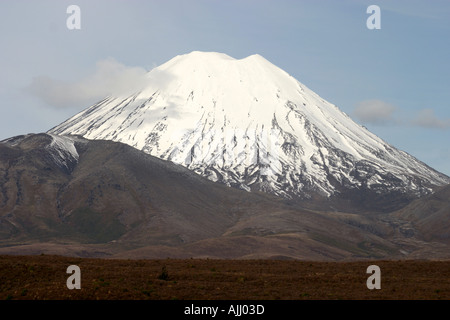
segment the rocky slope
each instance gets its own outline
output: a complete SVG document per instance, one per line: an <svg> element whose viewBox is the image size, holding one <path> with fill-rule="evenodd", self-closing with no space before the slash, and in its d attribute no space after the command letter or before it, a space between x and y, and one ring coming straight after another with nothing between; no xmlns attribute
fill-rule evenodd
<svg viewBox="0 0 450 320"><path fill-rule="evenodd" d="M423 198L416 200L407 206L392 214L397 218L410 221L412 231L416 236L426 241L438 241L448 243L450 244L450 185L441 188L433 194Z"/></svg>
<svg viewBox="0 0 450 320"><path fill-rule="evenodd" d="M145 258L163 258L167 257L260 258L330 260L409 257L440 257L450 252L444 244L418 242L397 227L400 223L394 217L308 210L290 201L265 193L240 190L210 181L181 166L154 157L122 143L98 140L87 140L78 136L61 136L46 134L38 134L15 137L0 142L0 253L17 254L51 253L78 256Z"/></svg>

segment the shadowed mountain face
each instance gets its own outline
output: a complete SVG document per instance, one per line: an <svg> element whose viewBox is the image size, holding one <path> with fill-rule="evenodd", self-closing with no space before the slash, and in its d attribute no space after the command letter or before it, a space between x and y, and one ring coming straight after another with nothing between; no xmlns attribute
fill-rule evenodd
<svg viewBox="0 0 450 320"><path fill-rule="evenodd" d="M394 216L411 222L412 226L417 232L420 237L426 241L440 241L450 244L450 185L441 188L433 194L415 201L393 214Z"/></svg>
<svg viewBox="0 0 450 320"><path fill-rule="evenodd" d="M422 257L443 256L450 251L442 244L426 243L405 232L405 217L399 218L385 214L373 215L308 210L295 203L264 193L243 191L213 182L181 166L154 157L122 143L98 140L87 140L81 137L37 134L10 138L0 143L0 253L54 253L79 256L94 256L156 258L167 257L262 258L286 258L328 260L418 256Z"/></svg>
<svg viewBox="0 0 450 320"><path fill-rule="evenodd" d="M123 144L104 141L89 141L78 138L59 138L76 147L78 159L68 157L51 146L56 136L42 134L16 138L13 146L2 143L1 182L1 209L2 215L1 226L2 234L8 237L34 237L41 240L61 237L86 242L106 242L122 237L135 241L150 241L163 244L176 244L218 235L222 233L237 220L239 203L246 200L242 193L231 191L229 196L221 196L225 186L217 186L178 166L147 155Z"/></svg>

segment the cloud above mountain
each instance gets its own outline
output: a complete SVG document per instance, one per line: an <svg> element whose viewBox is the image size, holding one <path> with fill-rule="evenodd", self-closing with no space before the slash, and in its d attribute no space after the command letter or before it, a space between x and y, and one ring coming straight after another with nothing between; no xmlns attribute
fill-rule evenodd
<svg viewBox="0 0 450 320"><path fill-rule="evenodd" d="M353 115L358 119L364 123L380 125L391 123L395 121L393 115L396 109L396 107L390 104L380 100L366 100L358 103L353 112Z"/></svg>
<svg viewBox="0 0 450 320"><path fill-rule="evenodd" d="M427 109L420 110L414 120L413 118L412 124L416 126L427 128L448 129L450 129L450 119L448 118L444 118L442 119L436 116L433 109L431 109L427 108Z"/></svg>
<svg viewBox="0 0 450 320"><path fill-rule="evenodd" d="M97 62L95 68L91 74L86 77L76 81L70 82L63 81L46 76L40 76L33 78L32 82L26 89L26 91L37 97L49 106L57 108L82 107L100 100L113 93L118 94L130 94L145 85L146 81L146 75L148 71L143 68L126 66L112 58L107 58Z"/></svg>
<svg viewBox="0 0 450 320"><path fill-rule="evenodd" d="M379 100L367 100L358 102L351 115L364 124L368 124L380 126L393 125L397 125L435 129L450 129L450 118L441 118L436 115L433 109L429 108L421 109L413 113L409 112L409 116L405 117L401 117L397 114L402 110L399 108L389 103Z"/></svg>

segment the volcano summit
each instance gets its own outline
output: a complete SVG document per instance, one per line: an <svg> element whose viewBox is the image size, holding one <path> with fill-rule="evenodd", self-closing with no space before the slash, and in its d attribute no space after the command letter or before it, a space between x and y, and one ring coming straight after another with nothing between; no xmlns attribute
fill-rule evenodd
<svg viewBox="0 0 450 320"><path fill-rule="evenodd" d="M431 193L435 187L450 183L450 178L436 171L407 153L397 149L356 123L337 107L323 99L287 73L257 54L239 60L221 53L195 51L188 54L178 56L148 72L146 82L131 95L112 95L76 115L50 130L50 134L69 135L80 135L88 139L101 139L122 142L154 156L180 164L211 180L250 191L264 191L290 199L336 199L372 211L388 211L396 209L416 197Z"/></svg>

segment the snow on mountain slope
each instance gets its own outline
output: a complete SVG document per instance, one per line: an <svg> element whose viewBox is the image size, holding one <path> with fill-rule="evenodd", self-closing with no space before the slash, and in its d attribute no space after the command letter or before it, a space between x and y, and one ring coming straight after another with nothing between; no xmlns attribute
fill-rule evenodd
<svg viewBox="0 0 450 320"><path fill-rule="evenodd" d="M429 193L433 186L450 183L450 178L436 171L404 152L395 148L353 121L334 105L326 101L284 71L257 54L239 60L220 53L195 51L188 54L178 56L149 72L144 88L129 96L114 96L108 97L50 130L49 133L62 135L77 134L89 139L104 139L122 142L153 155L182 165L212 180L249 190L266 191L289 198L294 197L309 198L313 192L328 196L338 193L343 189L368 189L379 193L393 191L412 192L418 195Z"/></svg>
<svg viewBox="0 0 450 320"><path fill-rule="evenodd" d="M25 144L31 149L36 146L33 144L39 143L41 148L46 151L51 161L60 167L70 171L79 160L79 155L74 143L85 143L85 141L73 136L62 136L51 134L42 134L38 135L30 134L26 135L16 136L0 141L0 143L4 143L12 147L18 146L20 144Z"/></svg>
<svg viewBox="0 0 450 320"><path fill-rule="evenodd" d="M74 140L68 137L59 136L50 134L52 138L51 144L47 147L51 152L57 162L66 167L68 167L67 162L78 161L79 155L76 148L74 144Z"/></svg>

